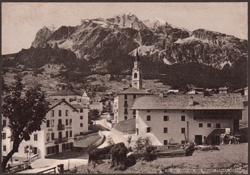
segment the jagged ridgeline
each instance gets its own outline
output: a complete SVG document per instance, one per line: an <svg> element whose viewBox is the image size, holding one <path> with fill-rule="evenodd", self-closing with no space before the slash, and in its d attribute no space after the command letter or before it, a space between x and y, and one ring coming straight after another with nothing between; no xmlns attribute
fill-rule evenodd
<svg viewBox="0 0 250 175"><path fill-rule="evenodd" d="M247 85L247 41L228 35L203 29L192 31L172 26L166 22L156 21L142 21L132 14L123 14L110 18L86 19L82 20L80 25L76 26L63 26L58 29L52 29L45 27L38 31L30 49L23 50L16 54L8 55L4 56L4 67L13 65L22 64L28 67L38 68L48 63L63 64L65 70L62 76L66 76L66 72L71 72L71 76L83 76L95 73L130 74L133 63L133 58L138 48L142 62L144 78L160 78L164 82L178 88L185 86L187 84L192 84L203 87L210 87L229 86L233 88L243 87Z"/></svg>

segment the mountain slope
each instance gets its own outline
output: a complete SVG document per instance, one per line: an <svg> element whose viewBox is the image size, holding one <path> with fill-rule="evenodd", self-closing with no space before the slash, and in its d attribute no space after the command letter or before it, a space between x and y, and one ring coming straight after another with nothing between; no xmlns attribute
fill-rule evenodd
<svg viewBox="0 0 250 175"><path fill-rule="evenodd" d="M17 54L5 56L3 61L4 66L8 66L22 64L28 67L35 68L39 68L48 63L58 64L62 64L61 76L72 81L79 80L84 76L96 73L104 74L108 73L113 74L122 74L129 75L133 66L133 62L135 54L138 49L142 62L143 72L145 78L156 78L160 77L163 82L176 87L182 87L186 84L196 84L203 87L209 86L213 87L222 86L242 87L247 85L247 40L242 40L232 36L203 29L191 31L173 26L167 22L159 21L142 21L132 14L122 14L111 18L83 19L80 25L76 26L63 26L56 30L45 27L38 31L30 49L24 49ZM213 79L213 81L208 81L208 79Z"/></svg>

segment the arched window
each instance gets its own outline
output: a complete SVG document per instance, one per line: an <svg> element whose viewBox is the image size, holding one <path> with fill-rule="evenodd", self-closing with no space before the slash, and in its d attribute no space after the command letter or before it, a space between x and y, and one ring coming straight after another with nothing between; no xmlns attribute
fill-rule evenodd
<svg viewBox="0 0 250 175"><path fill-rule="evenodd" d="M134 78L137 78L137 73L134 73Z"/></svg>

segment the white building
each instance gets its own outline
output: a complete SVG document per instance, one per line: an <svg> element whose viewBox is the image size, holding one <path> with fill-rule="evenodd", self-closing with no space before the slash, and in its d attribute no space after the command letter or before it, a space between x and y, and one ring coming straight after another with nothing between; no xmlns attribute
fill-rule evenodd
<svg viewBox="0 0 250 175"><path fill-rule="evenodd" d="M27 159L26 146L32 146L33 150L31 157L36 155L40 158L44 158L47 156L65 151L73 148L74 136L75 135L88 131L88 108L80 106L72 105L63 99L58 102L54 101L54 103L51 103L50 108L45 117L46 121L41 124L41 130L36 132L32 133L29 141L22 141L19 147L19 151L13 155L12 160L13 161L17 160L21 161ZM8 126L8 119L2 117L3 126L3 130L2 149L2 156L6 156L12 148L12 143L10 140L11 132Z"/></svg>
<svg viewBox="0 0 250 175"><path fill-rule="evenodd" d="M73 102L75 101L82 104L87 105L89 105L90 101L90 99L87 94L85 90L81 96L81 92L77 92L72 90L61 90L63 91L59 91L54 93L50 95L50 98L56 100L63 100L63 99L69 102Z"/></svg>
<svg viewBox="0 0 250 175"><path fill-rule="evenodd" d="M209 144L218 144L220 139L220 134L225 132L225 128L230 128L231 134L237 134L239 129L239 121L242 116L242 111L244 108L241 95L239 94L213 94L212 96L196 95L170 95L166 97L152 96L154 95L139 97L134 103L131 109L136 110L136 130L138 135L143 136L149 136L155 145L167 145L170 143L184 144L185 142L192 141L196 142L197 144L201 144L205 142Z"/></svg>

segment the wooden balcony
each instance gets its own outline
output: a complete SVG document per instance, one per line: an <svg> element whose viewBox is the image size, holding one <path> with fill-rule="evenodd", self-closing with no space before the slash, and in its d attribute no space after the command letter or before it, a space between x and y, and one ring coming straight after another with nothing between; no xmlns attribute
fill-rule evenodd
<svg viewBox="0 0 250 175"><path fill-rule="evenodd" d="M62 138L59 138L54 140L54 144L56 144L63 143L68 141L68 138L66 137Z"/></svg>
<svg viewBox="0 0 250 175"><path fill-rule="evenodd" d="M65 130L65 125L60 124L58 125L57 126L58 131L63 130Z"/></svg>

